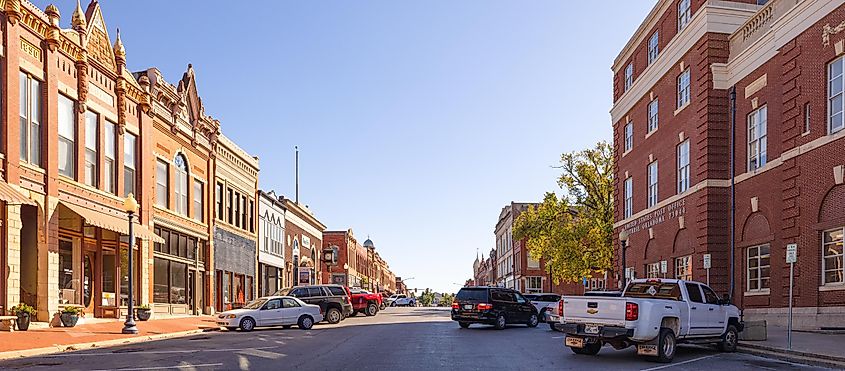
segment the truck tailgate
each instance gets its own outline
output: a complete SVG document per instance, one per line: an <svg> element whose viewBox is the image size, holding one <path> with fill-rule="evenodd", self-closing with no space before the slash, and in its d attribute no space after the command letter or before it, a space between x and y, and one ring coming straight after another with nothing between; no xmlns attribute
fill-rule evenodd
<svg viewBox="0 0 845 371"><path fill-rule="evenodd" d="M567 296L562 299L564 301L563 308L563 317L560 322L567 323L574 323L597 324L615 326L625 326L625 315L626 299L622 298L596 297L574 296Z"/></svg>

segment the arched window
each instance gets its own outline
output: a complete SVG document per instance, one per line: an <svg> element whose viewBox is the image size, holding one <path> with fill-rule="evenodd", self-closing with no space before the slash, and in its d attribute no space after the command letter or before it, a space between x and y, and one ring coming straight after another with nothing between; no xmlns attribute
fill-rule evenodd
<svg viewBox="0 0 845 371"><path fill-rule="evenodd" d="M175 189L176 211L178 213L187 216L188 212L188 177L187 162L183 154L179 154L174 158L175 178Z"/></svg>

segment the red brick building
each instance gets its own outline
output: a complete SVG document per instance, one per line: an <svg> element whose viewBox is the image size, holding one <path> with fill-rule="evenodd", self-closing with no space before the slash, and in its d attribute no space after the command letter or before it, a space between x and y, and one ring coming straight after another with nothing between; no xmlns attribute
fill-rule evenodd
<svg viewBox="0 0 845 371"><path fill-rule="evenodd" d="M728 293L732 286L734 302L741 306L747 319L764 318L775 324L784 324L789 288L789 267L785 262L787 244L798 244L795 296L796 327L813 328L845 319L845 283L841 240L845 223L845 186L842 179L845 147L842 113L843 28L845 24L843 1L770 0L759 6L757 1L717 1L660 0L614 62L614 105L611 113L614 129L616 200L616 232L626 229L630 234L626 266L635 276L682 277L706 281L709 275L703 266L704 254L711 254L710 284L718 293ZM735 201L735 214L731 213L731 200ZM735 101L736 115L730 114ZM735 170L731 172L731 153Z"/></svg>

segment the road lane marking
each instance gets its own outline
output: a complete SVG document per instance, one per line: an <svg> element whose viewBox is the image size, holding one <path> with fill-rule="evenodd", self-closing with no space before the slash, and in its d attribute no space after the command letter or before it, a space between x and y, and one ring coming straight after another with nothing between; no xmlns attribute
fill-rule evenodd
<svg viewBox="0 0 845 371"><path fill-rule="evenodd" d="M201 367L215 367L222 366L222 363L216 363L212 364L196 364L194 365L188 364L173 366L160 366L156 367L134 368L107 369L97 370L91 370L94 371L112 371L116 370L127 371L157 370L176 369L185 369Z"/></svg>
<svg viewBox="0 0 845 371"><path fill-rule="evenodd" d="M653 371L681 365L695 362L709 358L715 357L717 355L708 355L710 356L705 356L685 361L656 367L644 369L640 370L642 371Z"/></svg>
<svg viewBox="0 0 845 371"><path fill-rule="evenodd" d="M75 352L63 354L44 355L45 358L54 357L64 357L87 356L103 356L126 355L137 355L138 353L149 354L171 354L186 353L209 352L240 352L250 350L260 350L277 348L277 346L266 346L268 347L245 348L215 349L203 349L181 350L171 350L149 351L145 350L136 352L111 352L89 353L81 353Z"/></svg>

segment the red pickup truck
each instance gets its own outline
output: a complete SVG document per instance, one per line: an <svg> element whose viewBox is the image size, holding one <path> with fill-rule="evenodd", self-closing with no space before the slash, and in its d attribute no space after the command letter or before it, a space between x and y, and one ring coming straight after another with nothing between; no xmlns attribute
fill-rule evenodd
<svg viewBox="0 0 845 371"><path fill-rule="evenodd" d="M353 312L350 316L354 316L358 313L362 313L368 316L373 316L377 314L382 305L382 296L379 294L372 293L368 291L356 288L350 288L352 305L353 305Z"/></svg>

